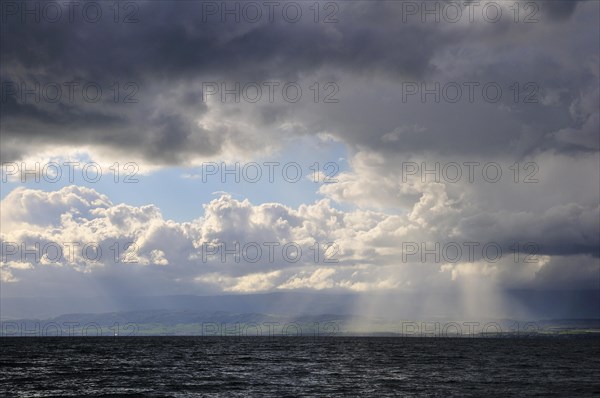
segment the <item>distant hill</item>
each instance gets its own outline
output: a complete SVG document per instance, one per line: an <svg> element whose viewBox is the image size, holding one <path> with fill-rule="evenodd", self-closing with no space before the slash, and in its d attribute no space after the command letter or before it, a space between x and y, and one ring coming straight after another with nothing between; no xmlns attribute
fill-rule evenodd
<svg viewBox="0 0 600 398"><path fill-rule="evenodd" d="M290 316L256 313L205 312L193 310L142 310L125 312L67 314L47 319L19 319L0 322L0 336L133 336L156 335L225 336L261 336L265 337L280 336L329 337L348 335L364 335L426 337L520 337L543 336L600 336L600 319L568 319L533 321L519 321L510 319L464 320L439 319L421 320L392 320L383 318L333 314Z"/></svg>
<svg viewBox="0 0 600 398"><path fill-rule="evenodd" d="M270 314L282 317L295 317L305 315L338 314L342 316L357 316L380 317L393 320L442 318L449 319L468 319L474 317L455 305L460 299L456 293L435 293L430 292L385 294L332 294L293 292L277 292L262 294L205 296L183 295L133 297L129 296L89 298L24 298L4 297L0 299L0 320L23 319L47 319L65 314L96 314L134 312L141 314L149 310L164 310L173 315L187 312L199 313ZM600 290L578 291L506 291L503 306L506 313L491 314L486 312L474 316L489 318L535 319L600 319ZM175 316L164 314L163 317Z"/></svg>

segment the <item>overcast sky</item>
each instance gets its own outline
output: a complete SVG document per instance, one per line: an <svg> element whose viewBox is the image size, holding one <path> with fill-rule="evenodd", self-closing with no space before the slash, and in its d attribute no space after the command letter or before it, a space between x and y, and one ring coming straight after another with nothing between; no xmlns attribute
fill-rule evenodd
<svg viewBox="0 0 600 398"><path fill-rule="evenodd" d="M1 3L1 186L2 296L249 293L288 290L317 290L322 292L439 291L462 288L467 298L474 287L496 291L515 289L599 289L600 177L599 3L595 1L447 2L258 2L132 1L113 7L112 2L46 3ZM77 244L71 257L64 243Z"/></svg>

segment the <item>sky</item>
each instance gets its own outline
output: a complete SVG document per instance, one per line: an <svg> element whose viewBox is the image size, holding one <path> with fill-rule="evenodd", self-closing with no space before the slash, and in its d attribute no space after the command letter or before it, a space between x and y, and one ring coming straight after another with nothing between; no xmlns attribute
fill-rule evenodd
<svg viewBox="0 0 600 398"><path fill-rule="evenodd" d="M580 291L600 288L600 3L593 1L436 1L204 2L200 1L64 2L2 2L0 51L1 259L1 296L34 297L194 294L237 294L288 291L344 293L459 291L462 306L482 306L515 289Z"/></svg>

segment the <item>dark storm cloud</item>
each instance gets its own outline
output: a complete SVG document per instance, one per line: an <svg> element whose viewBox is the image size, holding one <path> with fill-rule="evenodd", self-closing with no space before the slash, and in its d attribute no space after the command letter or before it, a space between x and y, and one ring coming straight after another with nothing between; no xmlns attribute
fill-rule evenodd
<svg viewBox="0 0 600 398"><path fill-rule="evenodd" d="M48 73L57 74L64 73L74 77L83 72L87 78L97 79L106 76L138 76L155 79L176 79L186 75L190 77L217 72L225 72L235 78L295 77L298 73L325 65L332 65L355 70L370 70L378 68L419 75L427 68L429 60L437 47L452 39L442 37L435 31L420 23L400 23L399 8L385 3L365 5L343 5L339 23L317 25L307 14L297 23L287 22L280 17L271 23L264 19L258 23L236 22L231 18L222 23L217 16L203 21L203 2L157 2L138 2L140 22L132 24L116 24L108 17L92 25L80 19L72 23L22 23L17 17L9 16L3 26L3 63L10 64L12 60L28 69L43 66ZM378 22L386 24L378 27Z"/></svg>
<svg viewBox="0 0 600 398"><path fill-rule="evenodd" d="M556 20L562 20L566 19L572 15L577 5L578 0L574 0L572 1L548 1L541 4L542 8L548 16Z"/></svg>
<svg viewBox="0 0 600 398"><path fill-rule="evenodd" d="M288 22L278 16L272 24L265 18L258 23L236 23L231 18L224 24L217 15L203 21L203 2L135 2L139 8L139 23L114 23L110 9L103 6L104 17L97 23L88 23L76 12L73 23L65 17L54 24L43 19L38 24L30 14L24 24L20 15L2 14L2 73L3 95L2 112L4 140L26 138L38 142L101 145L125 152L133 150L158 163L184 162L195 154L219 153L221 148L215 135L195 128L193 119L206 111L206 105L198 101L202 95L200 87L182 94L181 90L200 80L215 79L234 81L295 80L322 68L364 74L419 78L433 69L430 61L437 49L460 38L462 34L440 31L417 21L402 23L401 9L393 3L339 3L338 23L315 23L305 7L304 16L297 24ZM24 101L15 101L8 86L26 83L28 89L37 84L72 82L96 82L102 86L105 95L99 103L89 104L76 97L74 102L37 103L26 95ZM139 104L115 104L108 100L111 84L116 81L122 84L133 82L139 86ZM178 121L176 126L166 126L164 115L164 98L173 87L180 88L170 118ZM10 161L21 155L4 149L4 160ZM32 1L20 6L34 8L41 3ZM164 120L156 126L151 123L157 118ZM200 149L194 145L209 143Z"/></svg>
<svg viewBox="0 0 600 398"><path fill-rule="evenodd" d="M302 118L309 134L328 130L350 145L386 153L444 152L461 154L510 153L522 157L537 151L554 150L563 152L596 151L597 111L581 105L595 100L592 89L599 79L592 66L585 66L598 47L597 26L593 24L594 8L586 20L573 21L576 2L539 2L538 24L513 23L510 9L504 9L504 18L495 23L462 20L458 23L421 23L421 15L408 15L403 2L339 2L335 23L315 23L307 5L299 22L290 24L278 12L270 23L265 15L258 23L236 22L230 15L225 23L219 15L206 15L206 2L137 2L139 23L114 23L111 9L103 6L104 16L98 23L89 23L79 16L74 21L23 23L18 15L2 15L2 84L72 82L99 82L105 94L96 104L82 101L51 103L23 103L10 98L2 103L3 142L16 142L26 137L27 143L83 145L111 148L120 153L134 153L157 164L184 164L195 157L221 154L229 141L259 141L241 127L224 129L200 127L196 121L209 110L202 100L202 81L294 81L322 72L341 80L342 96L356 88L360 96L344 97L339 108L307 110L300 104L291 107L247 104L227 110L222 117L235 121L249 105L256 125L269 139L270 123L295 116ZM482 103L479 97L475 104L428 103L401 104L401 84L431 80L493 82L503 87L504 95L498 103ZM556 93L552 105L513 103L510 88L515 81L537 83L539 99L550 92ZM128 91L122 87L129 82L135 83L137 103L114 103L111 88L114 81L120 82L120 102ZM3 160L14 160L28 150L2 149ZM406 131L405 125L420 125L416 131ZM380 86L367 80L372 78L385 80ZM569 36L569 45L554 42ZM247 145L249 154L257 148ZM366 82L362 88L357 78Z"/></svg>
<svg viewBox="0 0 600 398"><path fill-rule="evenodd" d="M446 51L456 52L458 58L478 53L473 46L491 46L507 53L507 65L473 65L478 74L461 76L464 80L499 81L507 89L516 72L505 46L517 46L512 56L517 57L518 48L535 50L536 43L524 39L533 34L528 26L511 23L510 18L476 27L451 24L422 23L418 15L408 18L401 2L338 2L337 23L315 23L307 7L298 23L289 23L276 13L273 24L266 17L255 23L237 23L230 17L224 24L218 15L205 16L204 2L157 2L137 2L139 23L113 23L111 9L104 7L104 17L97 23L90 23L79 17L72 22L22 22L19 16L3 15L2 34L2 82L40 83L78 81L100 83L108 97L111 82L133 82L139 86L138 104L112 104L109 97L91 105L78 100L71 104L22 104L11 99L3 102L3 139L18 141L20 136L41 143L91 144L114 148L125 153L132 151L157 163L184 163L195 156L219 153L228 139L235 138L236 132L207 131L195 125L194 120L206 112L199 81L206 80L250 81L281 80L292 81L320 70L351 76L380 76L398 84L407 79L416 81L443 73L445 65L432 61ZM347 108L332 121L329 113L306 123L316 128L345 132L342 140L381 151L410 151L435 150L432 145L461 153L486 150L505 151L507 143L521 141L519 151L525 153L544 146L561 150L586 150L580 142L590 142L589 138L566 143L557 141L551 126L576 129L569 121L569 107L582 86L589 85L593 77L573 82L573 71L563 71L554 58L568 56L568 51L528 61L525 70L546 87L568 88L559 109L550 112L529 108L524 112L513 113L513 124L497 113L485 118L468 117L472 124L430 126L417 134L406 133L397 143L383 142L381 137L399 127L395 109L373 121L367 116L377 110L365 108L364 101L357 105L362 111L357 113L349 100ZM574 2L552 2L542 4L540 18L547 14L551 20L566 20L576 9ZM452 107L420 106L421 111L433 115L432 120L447 120ZM490 134L481 134L490 119L498 118L495 127L507 131L512 137L490 128ZM4 160L16 159L21 154L3 149ZM256 106L259 114L286 111ZM359 123L346 125L346 120L361 114ZM523 133L516 125L527 126L529 133ZM372 90L371 94L378 98L382 93Z"/></svg>

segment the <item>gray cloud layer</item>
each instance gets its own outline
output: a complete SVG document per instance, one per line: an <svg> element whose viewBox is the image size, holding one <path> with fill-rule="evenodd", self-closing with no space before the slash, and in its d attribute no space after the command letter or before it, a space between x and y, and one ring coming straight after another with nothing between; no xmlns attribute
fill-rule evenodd
<svg viewBox="0 0 600 398"><path fill-rule="evenodd" d="M10 95L3 103L3 160L11 161L42 146L89 144L161 163L184 164L192 159L222 154L233 147L235 153L253 152L258 145L251 145L253 135L240 126L231 128L198 126L197 120L207 116L207 104L202 102L202 82L302 81L307 82L330 78L340 85L340 104L315 109L305 102L291 106L278 99L275 104L210 104L228 119L250 113L253 122L265 137L286 137L278 127L282 122L302 118L308 135L328 130L348 144L388 153L435 151L462 153L529 153L541 150L597 151L598 104L598 6L593 1L576 6L574 2L539 2L538 23L515 23L508 4L502 3L503 16L497 23L485 22L478 7L471 23L466 15L457 23L421 22L419 16L408 15L401 2L339 2L336 23L315 23L307 5L299 22L290 24L276 12L273 24L264 17L257 23L226 21L211 14L204 19L204 2L157 2L137 2L139 22L131 24L115 23L107 6L99 23L89 23L80 17L71 22L24 22L10 14L2 25L2 82L40 83L78 81L99 83L106 93L97 104L84 103L81 98L56 104L25 102ZM402 82L447 82L497 82L504 92L499 104L485 101L478 90L474 103L422 103L414 96L410 102L402 102ZM114 104L108 92L114 82L135 82L139 87L137 104ZM513 103L512 83L536 82L538 104ZM399 129L403 132L395 142L381 138ZM422 128L416 132L401 130L416 123Z"/></svg>

